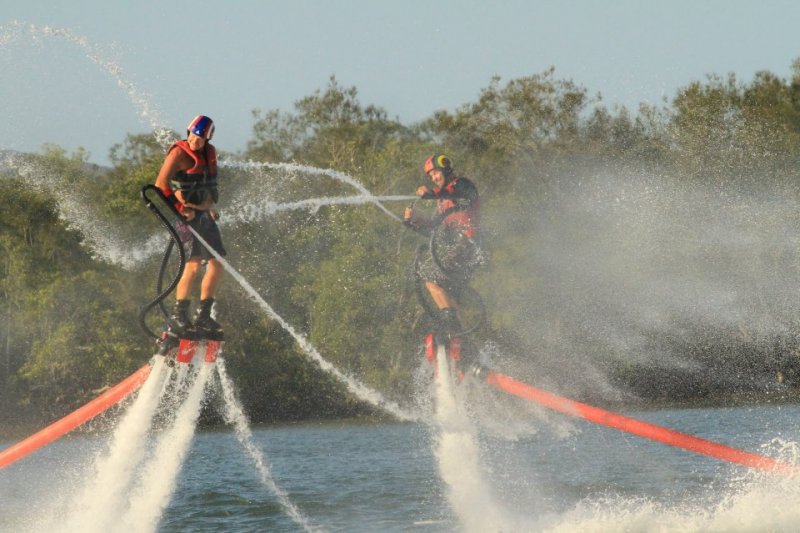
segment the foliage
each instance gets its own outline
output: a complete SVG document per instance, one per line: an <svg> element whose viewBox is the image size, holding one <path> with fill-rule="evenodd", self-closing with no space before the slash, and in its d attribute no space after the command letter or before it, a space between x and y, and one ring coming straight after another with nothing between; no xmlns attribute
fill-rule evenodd
<svg viewBox="0 0 800 533"><path fill-rule="evenodd" d="M90 397L88 388L101 386L105 380L118 378L134 352L129 328L131 308L119 296L130 296L130 291L112 295L111 290L126 286L124 274L97 263L81 247L79 233L66 229L58 218L54 199L47 194L28 190L17 179L0 180L0 196L4 212L15 212L15 217L3 217L0 236L4 266L0 283L5 320L1 339L3 348L3 403L16 401L40 411L53 404L53 396L71 404Z"/></svg>
<svg viewBox="0 0 800 533"><path fill-rule="evenodd" d="M483 201L485 244L492 261L471 282L485 300L489 321L481 333L509 352L506 364L524 378L527 371L601 399L620 399L603 388L609 384L642 397L669 399L764 389L777 373L800 382L792 338L758 326L789 304L776 297L756 309L747 322L718 325L694 322L680 315L663 317L667 329L648 329L603 306L604 274L626 276L631 284L646 274L629 266L654 229L638 220L626 226L623 212L607 226L618 233L614 249L596 250L597 214L581 202L592 176L628 177L623 193L642 185L643 201L674 177L685 190L727 196L773 188L773 196L796 194L800 145L800 59L789 81L761 71L750 83L714 75L681 88L670 103L610 110L576 82L556 78L555 68L506 82L494 77L475 101L406 127L378 106L360 104L356 87L343 88L333 76L325 88L297 101L293 112L254 110L253 138L239 159L260 163L294 163L335 171L353 178L374 194L410 194L427 180L419 167L434 150L449 153L459 171L476 181ZM0 315L0 392L3 412L45 418L84 402L97 389L123 377L150 355L133 318L152 290L157 257L129 271L94 258L67 211L78 206L82 214L133 240L160 230L137 196L142 184L153 182L163 160L163 149L152 136L131 135L111 150L112 169L94 169L81 151L69 156L57 147L48 147L15 176L0 180ZM339 368L396 399L409 398L426 319L415 300L409 266L420 240L369 204L274 213L266 220L243 215L264 199L275 202L356 194L350 184L272 167L253 172L234 164L223 169L221 211L233 221L224 230L231 261L283 317ZM226 360L248 411L257 420L283 420L371 413L302 353L293 338L258 308L245 302L237 285L226 277L219 294L220 312L230 331ZM589 329L587 314L601 315L648 346L661 348L682 363L657 365ZM683 275L702 277L702 266L685 266L695 256L724 249L704 243L688 243L680 256L640 258L640 266L652 277L682 269ZM776 252L758 264L795 270L799 260ZM665 201L653 207L675 216L683 206ZM574 355L568 366L555 355L568 350ZM574 303L561 300L562 289L573 291ZM598 180L600 197L611 185ZM388 206L399 216L404 206Z"/></svg>
<svg viewBox="0 0 800 533"><path fill-rule="evenodd" d="M132 194L139 190L143 184L154 182L164 158L164 150L152 135L129 135L124 143L113 146L111 152L112 169L104 176L101 196L103 200L100 204L104 217L124 221L134 221L138 224L141 220L141 203L131 202Z"/></svg>

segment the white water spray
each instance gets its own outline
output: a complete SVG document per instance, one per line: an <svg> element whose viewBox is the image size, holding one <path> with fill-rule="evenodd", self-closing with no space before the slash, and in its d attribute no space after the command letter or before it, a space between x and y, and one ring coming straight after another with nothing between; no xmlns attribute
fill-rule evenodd
<svg viewBox="0 0 800 533"><path fill-rule="evenodd" d="M121 265L126 268L131 268L156 251L152 239L143 246L134 246L119 244L119 240L110 236L108 228L100 228L79 195L65 187L58 187L57 180L44 168L34 165L24 157L7 156L4 159L4 166L17 170L20 176L40 187L53 190L58 198L61 217L68 222L69 226L78 230L84 236L94 253L105 259ZM0 45L4 46L26 37L35 42L43 38L60 39L79 48L90 61L98 66L115 81L135 107L140 118L148 124L159 144L166 147L174 140L174 136L150 101L150 97L138 88L126 78L120 65L104 56L100 47L90 43L86 37L76 34L69 29L34 25L14 21L0 27Z"/></svg>
<svg viewBox="0 0 800 533"><path fill-rule="evenodd" d="M647 498L612 496L589 498L581 502L572 510L558 517L549 517L550 526L536 528L554 533L595 533L624 531L645 532L653 531L666 532L695 532L718 531L745 533L767 531L794 531L799 517L797 504L800 500L800 484L797 479L776 477L759 473L726 488L727 493L720 501L714 496L679 505L663 504Z"/></svg>
<svg viewBox="0 0 800 533"><path fill-rule="evenodd" d="M245 170L267 168L289 172L300 172L312 175L323 175L331 177L349 185L353 187L372 203L373 203L388 216L398 222L403 222L400 218L382 205L379 197L376 197L359 182L347 174L331 169L322 169L310 166L291 163L273 163L248 161L246 162L225 162L220 165ZM415 199L416 197L390 197L393 199Z"/></svg>
<svg viewBox="0 0 800 533"><path fill-rule="evenodd" d="M265 199L259 202L244 204L233 204L231 208L232 214L226 215L225 223L247 223L259 221L272 215L280 212L304 209L315 214L321 207L337 205L354 205L373 204L386 201L405 201L417 198L412 196L375 196L369 195L360 195L336 197L314 198L294 202L278 203Z"/></svg>
<svg viewBox="0 0 800 533"><path fill-rule="evenodd" d="M176 414L175 422L172 428L161 435L150 462L146 464L138 484L131 496L130 507L120 522L122 530L140 532L153 532L175 489L178 475L188 452L201 410L204 392L214 365L200 362L200 369L185 400Z"/></svg>
<svg viewBox="0 0 800 533"><path fill-rule="evenodd" d="M272 318L278 322L296 341L300 346L319 366L323 370L333 375L347 386L348 390L364 401L384 409L401 420L408 421L416 420L418 417L402 408L394 402L387 400L382 394L338 370L333 364L326 360L304 336L298 332L275 311L246 280L242 275L238 272L192 228L188 226L192 233L199 242L205 246L224 267L226 271L236 280L250 297Z"/></svg>
<svg viewBox="0 0 800 533"><path fill-rule="evenodd" d="M477 432L457 398L453 385L453 376L444 346L440 345L437 350L437 376L435 382L436 407L435 418L439 430L439 434L434 452L437 459L440 473L447 486L447 496L465 531L480 533L487 531L515 531L509 525L499 511L498 505L493 499L488 489L488 485L482 473L479 448L476 437Z"/></svg>
<svg viewBox="0 0 800 533"><path fill-rule="evenodd" d="M133 246L116 237L114 228L99 224L89 205L88 200L81 191L65 185L52 175L52 169L33 161L25 155L5 154L1 161L3 167L14 170L26 183L34 188L50 192L58 201L59 217L66 222L68 227L80 232L88 248L95 256L130 269L165 246L163 237L152 237L145 242Z"/></svg>
<svg viewBox="0 0 800 533"><path fill-rule="evenodd" d="M100 47L91 44L86 37L76 34L69 29L46 26L39 26L13 21L0 28L0 44L5 45L26 35L35 41L43 37L56 38L62 39L80 48L89 60L103 69L125 93L129 99L137 108L140 117L145 120L154 131L156 138L160 144L166 147L172 140L172 132L163 126L164 122L160 117L158 112L150 105L149 96L145 94L131 82L125 78L123 70L121 66L105 57L102 53Z"/></svg>
<svg viewBox="0 0 800 533"><path fill-rule="evenodd" d="M217 368L220 379L225 406L224 417L227 423L233 425L238 440L253 461L263 484L274 494L289 516L304 530L310 533L323 530L311 526L310 522L293 503L286 492L276 484L261 451L255 446L247 417L243 411L237 398L231 381L227 373L223 359L217 359Z"/></svg>
<svg viewBox="0 0 800 533"><path fill-rule="evenodd" d="M249 422L239 403L221 357L213 364L202 363L201 355L194 359L194 365L180 364L175 367L167 367L164 357L155 357L151 374L116 428L107 455L97 455L94 466L95 474L88 477L78 495L63 502L48 522L36 530L97 533L123 528L127 531L151 532L157 530L160 520L172 497L195 430L205 393L214 371L218 372L224 406L223 417L234 427L237 438L253 461L262 482L276 497L288 516L305 531L312 533L325 531L313 525L291 501L287 493L275 483L263 454L255 445ZM155 423L157 410L168 414L167 427L153 447L148 434L157 430Z"/></svg>
<svg viewBox="0 0 800 533"><path fill-rule="evenodd" d="M164 386L171 373L171 369L165 371L164 357L156 357L149 377L140 390L135 401L127 411L115 431L108 454L95 459L95 474L86 483L71 512L65 531L102 532L113 529L114 522L121 514L137 466L141 463L147 449L147 432L164 391Z"/></svg>

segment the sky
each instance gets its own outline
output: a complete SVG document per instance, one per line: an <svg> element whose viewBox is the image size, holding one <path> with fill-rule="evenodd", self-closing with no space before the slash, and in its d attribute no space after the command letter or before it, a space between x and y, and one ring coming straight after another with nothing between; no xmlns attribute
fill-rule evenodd
<svg viewBox="0 0 800 533"><path fill-rule="evenodd" d="M0 117L0 149L38 151L49 142L73 151L81 146L89 151L91 162L107 165L109 149L130 133L148 133L160 126L182 131L194 115L207 114L216 121L215 146L224 151L241 152L252 137L253 110L292 112L296 101L326 87L333 75L342 87L356 87L361 105L375 104L408 126L441 110L453 111L475 100L497 75L503 83L555 67L555 78L572 80L610 107L625 106L635 112L640 102L659 104L693 81L733 73L746 84L762 69L789 79L793 60L800 58L800 2L792 1L502 0L400 0L393 2L374 0L214 0L72 0L66 3L41 0L3 0L0 15ZM66 30L69 37L48 33L48 28Z"/></svg>

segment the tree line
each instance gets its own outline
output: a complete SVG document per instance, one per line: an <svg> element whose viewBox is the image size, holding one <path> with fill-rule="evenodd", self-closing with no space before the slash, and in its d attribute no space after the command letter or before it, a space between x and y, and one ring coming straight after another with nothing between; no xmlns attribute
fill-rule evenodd
<svg viewBox="0 0 800 533"><path fill-rule="evenodd" d="M556 76L555 69L505 82L494 78L475 101L407 126L380 107L360 103L357 90L331 78L327 86L297 101L292 112L253 110L253 136L242 153L225 152L221 124L221 211L236 221L222 226L231 263L338 368L405 404L413 395L414 372L420 365L420 341L429 326L415 297L410 267L421 240L371 205L336 205L236 218L237 210L306 198L326 198L354 194L352 186L276 165L286 161L350 175L375 195L411 194L425 179L420 166L427 156L443 150L478 186L483 202L484 245L491 260L471 283L482 297L488 317L475 338L502 371L592 401L696 400L745 393L756 399L791 390L800 381L793 299L799 263L793 230L800 150L800 61L794 63L790 80L762 71L749 82L713 75L680 88L671 100L638 108L608 107L584 87ZM0 419L7 428L43 422L70 411L143 364L155 350L134 319L154 289L160 256L154 253L133 265L122 265L97 252L105 246L131 247L162 231L137 196L142 185L153 181L165 154L152 135L130 135L112 148L110 169L87 165L88 155L47 145L39 154L19 155L0 180L0 314ZM229 276L222 285L217 304L227 334L226 361L248 412L256 422L375 414L305 356L292 337L255 305ZM264 168L234 164L242 161L265 163ZM400 215L405 205L386 205ZM751 248L737 245L752 238Z"/></svg>

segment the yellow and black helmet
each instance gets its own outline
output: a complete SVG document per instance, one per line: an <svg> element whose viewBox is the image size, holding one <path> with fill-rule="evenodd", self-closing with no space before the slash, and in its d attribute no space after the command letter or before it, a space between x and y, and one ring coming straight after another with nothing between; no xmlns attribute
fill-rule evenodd
<svg viewBox="0 0 800 533"><path fill-rule="evenodd" d="M450 158L443 154L436 154L427 159L424 164L424 171L426 174L433 170L441 170L445 176L449 176L452 171L452 164Z"/></svg>

